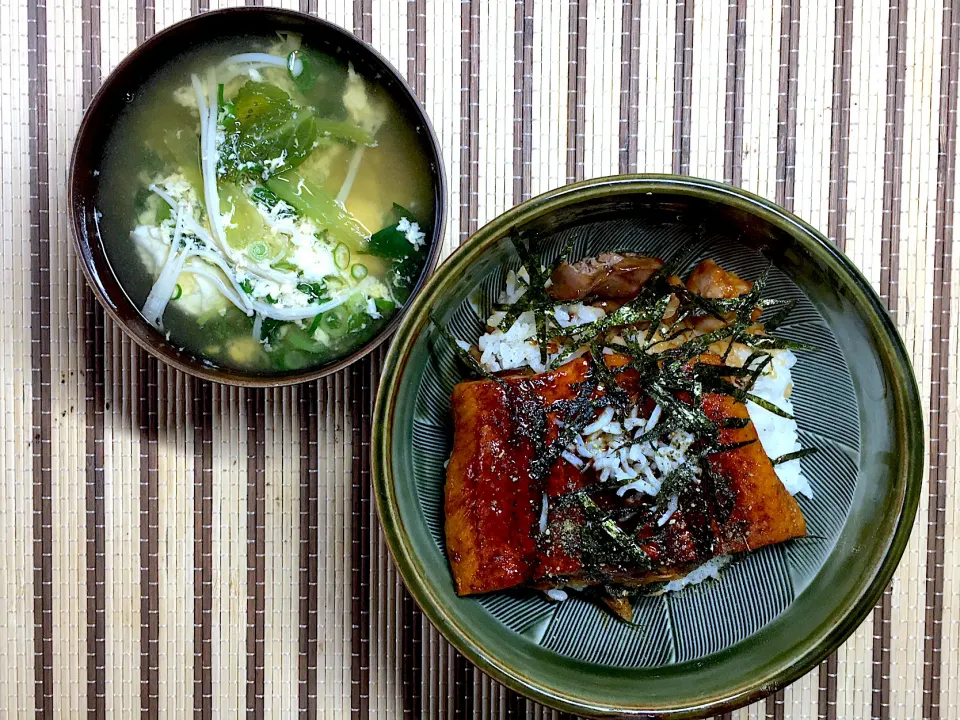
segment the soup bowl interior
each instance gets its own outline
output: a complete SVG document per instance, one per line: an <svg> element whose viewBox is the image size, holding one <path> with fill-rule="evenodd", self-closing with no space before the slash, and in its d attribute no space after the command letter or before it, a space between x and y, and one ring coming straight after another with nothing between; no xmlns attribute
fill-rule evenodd
<svg viewBox="0 0 960 720"><path fill-rule="evenodd" d="M767 201L714 182L666 176L636 176L595 180L553 191L516 207L480 230L436 271L402 323L388 354L373 423L373 478L375 495L386 538L408 587L431 621L471 662L513 688L553 707L586 715L621 714L698 717L748 703L803 675L841 643L872 609L903 552L917 506L922 474L922 427L919 397L906 352L878 297L855 267L811 227ZM682 252L689 267L706 256L752 280L766 269L770 275L765 296L797 299L796 311L777 333L816 346L800 356L794 371L794 405L803 444L820 450L802 463L815 492L813 499L800 498L810 536L741 556L717 581L636 602L634 624L623 623L581 597L554 604L535 592L521 590L460 599L455 593L443 539L443 487L452 438L449 391L466 374L430 319L445 325L462 340L476 341L507 269L519 264L509 238L519 230L541 238L547 261L572 241L572 258L588 257L604 250L625 249L666 257Z"/></svg>
<svg viewBox="0 0 960 720"><path fill-rule="evenodd" d="M446 187L438 142L428 119L401 75L373 49L343 29L314 17L286 10L250 7L208 12L169 27L143 43L126 58L106 80L86 112L75 143L69 181L71 217L80 264L95 295L112 318L144 349L172 366L199 377L229 384L256 386L284 385L309 380L337 371L371 351L391 334L409 305L409 300L371 339L347 355L318 366L283 372L248 371L217 364L190 351L179 348L143 318L111 263L106 243L117 241L115 229L104 227L100 195L104 180L101 170L118 119L172 62L213 43L229 43L239 38L264 38L279 33L295 33L302 37L303 44L353 66L363 78L374 80L389 97L402 122L411 128L429 176L433 215L430 232L426 234L426 260L410 295L414 297L436 264L445 220Z"/></svg>

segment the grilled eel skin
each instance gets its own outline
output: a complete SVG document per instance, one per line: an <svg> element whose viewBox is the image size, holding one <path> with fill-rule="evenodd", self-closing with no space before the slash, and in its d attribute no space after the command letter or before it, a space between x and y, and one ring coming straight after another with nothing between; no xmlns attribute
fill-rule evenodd
<svg viewBox="0 0 960 720"><path fill-rule="evenodd" d="M557 401L576 398L578 384L587 378L590 360L580 357L551 372L530 376L463 382L454 387L452 401L455 438L445 486L446 541L457 592L461 596L525 585L548 587L567 584L583 586L613 584L631 586L678 578L714 556L755 549L805 535L805 522L796 500L786 491L758 441L754 426L720 429L720 442L725 445L753 440L751 444L708 457L719 483L704 481L681 495L678 510L662 528L656 523L663 511L652 499L634 493L619 499L612 490L589 493L601 513L633 502L639 521L629 535L649 559L610 551L609 539L599 535L583 504L575 500L577 491L596 482L595 472L588 468L581 470L560 457L542 479L532 478L529 465L540 445L532 441L527 413L517 412L517 404L538 403L545 408ZM749 417L745 406L727 395L705 394L704 410L712 421ZM544 491L550 498L546 533L539 532ZM556 424L548 421L545 446L558 434ZM619 364L617 357L608 355L607 364ZM640 410L648 416L652 406Z"/></svg>
<svg viewBox="0 0 960 720"><path fill-rule="evenodd" d="M725 445L754 441L748 445L709 457L717 481L689 487L679 497L678 509L662 528L657 523L663 511L653 499L634 494L618 499L612 491L589 493L600 512L630 507L636 513L628 536L644 552L641 557L599 551L596 531L576 493L596 482L595 473L558 458L543 478L535 479L530 474L530 460L558 435L553 413L548 413L547 433L539 445L530 440L537 430L529 424L529 413L517 412L518 403L545 406L577 396L577 384L586 378L590 361L578 358L551 372L541 375L459 383L453 390L452 401L455 437L445 490L447 548L458 594L467 596L527 584L544 588L562 585L636 585L679 578L715 555L746 551L805 535L805 522L797 502L787 493L759 442L752 422L739 429L720 429L720 442ZM689 290L707 297L735 297L750 291L753 285L707 259L695 268L685 284ZM725 418L749 419L746 407L728 396L709 394L704 397L704 412L718 424ZM578 263L563 270L568 274L589 272L579 281L601 301L624 301L596 281L596 261L587 268ZM604 600L616 613L629 617L629 605L623 597L605 596ZM550 498L546 533L539 532L544 493ZM632 265L642 265L644 258L630 258L629 277L643 284ZM619 377L637 401L639 388L629 388L629 372ZM653 404L648 399L641 407L641 414L648 417ZM607 365L623 364L616 356L605 356ZM553 277L556 289L564 285L562 277ZM660 260L646 259L651 266L660 267ZM701 361L720 362L705 355Z"/></svg>

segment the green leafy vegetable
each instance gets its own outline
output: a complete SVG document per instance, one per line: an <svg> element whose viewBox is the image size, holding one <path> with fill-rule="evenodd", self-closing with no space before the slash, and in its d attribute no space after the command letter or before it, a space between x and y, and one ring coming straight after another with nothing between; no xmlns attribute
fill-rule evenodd
<svg viewBox="0 0 960 720"><path fill-rule="evenodd" d="M218 105L219 109L218 118L218 124L225 128L233 128L236 121L235 107L233 103L224 99L224 84L218 84Z"/></svg>
<svg viewBox="0 0 960 720"><path fill-rule="evenodd" d="M368 244L369 233L357 219L339 203L335 199L327 190L292 170L270 178L266 182L267 188L279 199L287 203L303 216L315 222L321 229L325 230L335 239L346 244L350 248L356 251L363 251Z"/></svg>
<svg viewBox="0 0 960 720"><path fill-rule="evenodd" d="M278 196L268 188L261 186L256 186L250 194L252 200L263 207L269 212L273 212L278 218L296 218L296 213L290 205L282 202Z"/></svg>
<svg viewBox="0 0 960 720"><path fill-rule="evenodd" d="M318 146L321 135L314 112L310 108L298 106L282 89L267 83L248 81L237 92L232 101L232 112L223 113L220 120L226 136L221 148L221 165L231 177L256 176L267 178L298 165Z"/></svg>
<svg viewBox="0 0 960 720"><path fill-rule="evenodd" d="M320 136L327 136L365 146L372 147L376 145L373 135L368 131L355 124L348 122L328 119L319 117L315 119L317 130Z"/></svg>
<svg viewBox="0 0 960 720"><path fill-rule="evenodd" d="M289 54L287 64L288 70L297 89L312 106L323 116L338 119L346 117L346 111L343 104L343 96L347 78L347 72L342 63L337 62L334 58L306 47L302 47Z"/></svg>
<svg viewBox="0 0 960 720"><path fill-rule="evenodd" d="M425 261L427 250L426 241L419 248L411 243L407 236L408 231L399 229L403 220L423 230L413 213L399 205L394 204L392 210L392 223L372 235L365 252L393 262L385 277L394 297L402 304L407 300L418 277Z"/></svg>
<svg viewBox="0 0 960 720"><path fill-rule="evenodd" d="M276 320L269 318L263 318L261 326L261 340L271 345L275 345L280 338L281 330L287 323L283 321Z"/></svg>
<svg viewBox="0 0 960 720"><path fill-rule="evenodd" d="M221 85L221 109L218 121L224 130L225 139L221 149L221 165L225 173L235 179L242 177L259 177L265 179L298 166L317 147L330 139L345 141L355 144L374 145L371 133L356 125L343 120L320 117L312 107L296 103L286 92L274 85L262 82L247 81L236 93L231 102L223 102Z"/></svg>
<svg viewBox="0 0 960 720"><path fill-rule="evenodd" d="M402 260L415 255L423 250L418 251L407 238L406 232L399 229L400 222L405 219L420 226L413 213L394 202L390 215L390 223L386 226L372 235L366 248L366 252L375 256L391 260Z"/></svg>
<svg viewBox="0 0 960 720"><path fill-rule="evenodd" d="M328 301L330 298L325 284L318 282L306 283L308 282L302 282L297 284L297 289L309 296L312 302L322 303Z"/></svg>

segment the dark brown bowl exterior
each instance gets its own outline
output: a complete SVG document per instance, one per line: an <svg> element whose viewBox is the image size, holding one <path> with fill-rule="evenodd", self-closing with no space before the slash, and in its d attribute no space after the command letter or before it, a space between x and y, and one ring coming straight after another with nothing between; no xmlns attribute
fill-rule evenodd
<svg viewBox="0 0 960 720"><path fill-rule="evenodd" d="M313 16L287 10L257 7L240 7L204 13L176 24L153 36L128 55L105 81L84 115L74 146L69 176L70 211L77 253L89 285L107 312L137 344L159 359L184 372L203 379L237 386L268 387L288 385L314 380L344 368L372 351L391 335L437 263L446 219L446 183L439 143L429 119L400 73L377 51L342 28ZM234 37L246 34L260 36L272 30L299 33L310 46L336 54L378 78L389 91L413 127L424 136L434 192L435 216L426 263L407 303L374 338L348 356L329 364L303 371L271 375L244 372L214 365L167 342L160 332L146 322L117 279L107 257L98 226L95 204L99 182L97 172L116 117L160 67L177 54L222 37Z"/></svg>

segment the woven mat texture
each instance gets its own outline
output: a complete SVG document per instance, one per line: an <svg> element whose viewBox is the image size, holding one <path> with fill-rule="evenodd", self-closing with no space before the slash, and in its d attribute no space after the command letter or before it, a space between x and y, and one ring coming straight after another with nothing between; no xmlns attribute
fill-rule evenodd
<svg viewBox="0 0 960 720"><path fill-rule="evenodd" d="M66 190L69 153L84 107L103 79L136 44L173 22L218 5L216 0L0 0L0 226L0 717L306 717L559 717L497 685L468 664L426 622L399 582L378 527L369 485L370 412L382 351L333 377L297 388L252 392L198 382L152 361L107 320L83 282L71 246ZM482 224L526 197L578 179L634 171L682 173L724 180L775 200L823 230L859 266L887 304L911 353L925 407L928 471L913 535L893 583L871 616L818 670L732 718L960 718L960 503L957 491L959 264L954 259L960 6L955 0L505 0L288 0L280 4L325 16L371 42L408 77L439 132L451 189L444 255Z"/></svg>

